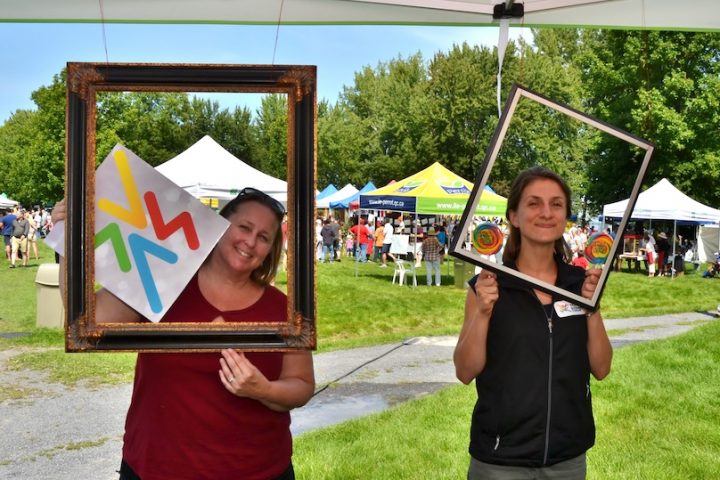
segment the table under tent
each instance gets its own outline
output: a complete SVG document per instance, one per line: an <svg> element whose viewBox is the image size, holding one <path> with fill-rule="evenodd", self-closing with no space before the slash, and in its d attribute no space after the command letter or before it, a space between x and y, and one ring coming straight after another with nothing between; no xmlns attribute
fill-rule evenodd
<svg viewBox="0 0 720 480"><path fill-rule="evenodd" d="M371 210L389 212L397 212L410 217L410 233L407 237L396 240L391 249L404 257L412 252L413 262L400 257L395 265L397 278L412 278L413 285L417 285L415 256L420 246L414 233L420 216L458 216L462 215L474 185L437 162L426 168L408 177L370 192L361 194L359 200L359 212ZM481 199L476 210L476 215L488 217L504 217L507 203L505 198L486 189L482 194ZM407 244L409 248L403 254L402 250Z"/></svg>

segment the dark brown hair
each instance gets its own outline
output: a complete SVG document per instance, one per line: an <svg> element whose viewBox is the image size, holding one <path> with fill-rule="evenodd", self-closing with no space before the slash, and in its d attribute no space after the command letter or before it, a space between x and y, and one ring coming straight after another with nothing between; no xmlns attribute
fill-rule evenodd
<svg viewBox="0 0 720 480"><path fill-rule="evenodd" d="M269 285L275 278L281 258L283 245L282 223L286 211L280 202L261 191L251 188L244 188L236 197L223 207L219 213L221 216L227 219L237 210L238 206L244 203L254 201L269 208L275 215L277 222L277 229L274 236L270 253L267 255L262 264L251 273L252 280L264 286Z"/></svg>
<svg viewBox="0 0 720 480"><path fill-rule="evenodd" d="M569 219L571 215L571 191L564 179L554 172L544 167L538 166L534 166L523 171L517 176L513 182L507 204L506 212L506 216L509 226L509 234L506 245L503 252L503 262L505 263L516 260L520 251L521 243L521 237L519 229L513 226L510 220L510 211L517 211L519 206L522 195L526 187L536 180L545 179L553 181L560 186L564 194L566 201L566 219ZM567 261L567 251L562 235L555 243L555 255L563 261Z"/></svg>

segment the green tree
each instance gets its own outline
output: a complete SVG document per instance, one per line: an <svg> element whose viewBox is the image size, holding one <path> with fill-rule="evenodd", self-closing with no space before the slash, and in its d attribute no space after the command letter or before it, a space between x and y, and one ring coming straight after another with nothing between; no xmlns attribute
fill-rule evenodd
<svg viewBox="0 0 720 480"><path fill-rule="evenodd" d="M534 165L542 165L555 171L567 181L573 193L573 212L579 212L584 209L582 199L588 197L588 185L587 166L593 157L592 153L598 140L598 131L556 109L547 107L536 102L523 99L518 105L501 150L505 156L506 162L495 175L499 175L498 180L492 184L503 196L509 193L509 182L522 170ZM583 92L579 69L569 62L574 52L574 31L563 31L559 34L547 35L544 31L536 32L535 45L530 45L520 40L516 59L510 62L506 77L556 102L579 110L583 109Z"/></svg>
<svg viewBox="0 0 720 480"><path fill-rule="evenodd" d="M249 164L254 166L259 164L258 149L257 140L255 132L255 128L252 124L252 112L246 107L236 107L232 111L226 110L219 111L215 116L212 127L209 131L211 136L227 150L238 158Z"/></svg>
<svg viewBox="0 0 720 480"><path fill-rule="evenodd" d="M37 111L16 111L0 129L0 174L2 178L0 188L5 191L26 206L37 204L52 204L63 196L64 189L65 123L65 72L54 76L51 85L41 87L32 93L31 97L37 106Z"/></svg>
<svg viewBox="0 0 720 480"><path fill-rule="evenodd" d="M720 180L720 139L717 133L719 122L720 87L720 36L708 33L645 31L614 31L593 30L584 33L582 54L578 59L588 91L588 104L597 117L654 143L656 147L646 181L648 187L664 177L697 200L714 205L720 204L720 191L716 188ZM620 199L618 190L627 192L632 181L627 174L629 164L638 165L642 154L632 149L625 143L609 139L600 143L596 162L592 165L590 174L593 179L592 197L600 204Z"/></svg>
<svg viewBox="0 0 720 480"><path fill-rule="evenodd" d="M465 178L473 181L477 176L498 123L497 88L498 53L487 48L464 44L454 46L449 52L436 54L430 66L431 123L438 142L439 158L444 165ZM512 181L521 170L537 164L550 168L567 178L574 191L583 191L585 183L584 168L589 140L584 128L568 116L524 98L519 104L512 118L490 178L490 184L499 194L508 195ZM522 41L509 43L503 65L501 98L506 99L513 84L518 83L556 101L578 108L582 102L579 71L569 66L557 37L544 37L545 49L555 53L548 54Z"/></svg>
<svg viewBox="0 0 720 480"><path fill-rule="evenodd" d="M257 138L257 149L259 156L255 167L267 174L282 179L287 179L288 125L288 100L285 95L274 94L263 97L254 125Z"/></svg>
<svg viewBox="0 0 720 480"><path fill-rule="evenodd" d="M488 145L498 121L496 95L496 79L498 64L496 56L488 47L471 46L465 43L461 45L455 45L447 52L438 52L430 63L428 94L430 98L430 128L437 141L437 160L452 171L469 180L474 180L480 168ZM508 46L504 71L511 69L515 48L511 42ZM504 81L503 95L507 95L511 81Z"/></svg>
<svg viewBox="0 0 720 480"><path fill-rule="evenodd" d="M361 120L343 104L339 103L335 106L329 105L325 100L318 105L318 125L317 180L318 188L323 188L331 183L340 188L349 182L357 186L365 183L366 179L360 160L362 148Z"/></svg>
<svg viewBox="0 0 720 480"><path fill-rule="evenodd" d="M375 70L367 66L355 76L354 85L345 88L340 101L357 120L361 144L359 159L366 181L370 179L380 186L391 180L402 178L436 161L435 142L428 125L427 68L419 52L406 60L401 57L378 65Z"/></svg>
<svg viewBox="0 0 720 480"><path fill-rule="evenodd" d="M34 130L36 134L32 136L32 142L29 146L27 159L29 164L25 167L27 191L32 193L32 198L43 203L52 203L64 197L65 151L65 104L66 92L65 83L66 77L64 69L60 74L54 76L51 85L41 87L32 93L31 97L38 108L33 120Z"/></svg>
<svg viewBox="0 0 720 480"><path fill-rule="evenodd" d="M38 138L36 123L37 113L29 110L17 110L0 129L0 190L23 205L29 205L41 199L29 178L31 173L30 168L34 141Z"/></svg>
<svg viewBox="0 0 720 480"><path fill-rule="evenodd" d="M96 163L102 162L114 145L118 142L132 151L152 166L156 166L172 158L184 150L197 140L191 138L190 133L196 125L211 122L201 115L212 118L212 105L208 106L209 112L205 109L199 108L193 111L190 106L187 94L180 93L130 92L105 92L98 95L97 116L97 140Z"/></svg>

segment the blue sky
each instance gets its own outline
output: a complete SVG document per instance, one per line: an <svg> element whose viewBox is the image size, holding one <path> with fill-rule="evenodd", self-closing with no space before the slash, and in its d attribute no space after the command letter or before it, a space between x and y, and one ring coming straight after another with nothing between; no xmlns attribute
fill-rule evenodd
<svg viewBox="0 0 720 480"><path fill-rule="evenodd" d="M100 24L24 24L0 23L0 66L0 123L4 122L16 109L36 109L29 95L38 88L51 83L53 75L58 74L68 61L153 62L223 63L269 64L279 64L309 64L318 66L318 98L335 102L344 85L352 85L355 73L367 65L374 67L380 62L401 56L406 57L420 51L428 61L437 50L447 51L453 44L464 42L493 46L497 43L498 29L494 27L341 26L281 26L278 31L277 26L213 25L152 25ZM520 29L511 29L511 39L520 35Z"/></svg>

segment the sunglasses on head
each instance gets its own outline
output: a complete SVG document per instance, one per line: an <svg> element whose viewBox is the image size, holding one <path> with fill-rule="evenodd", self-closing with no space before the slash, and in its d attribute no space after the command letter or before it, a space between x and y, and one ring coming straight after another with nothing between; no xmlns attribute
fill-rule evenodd
<svg viewBox="0 0 720 480"><path fill-rule="evenodd" d="M251 187L246 187L241 190L235 198L231 202L231 204L238 204L247 201L255 200L270 208L278 217L281 221L286 212L286 210L281 202L262 191Z"/></svg>

